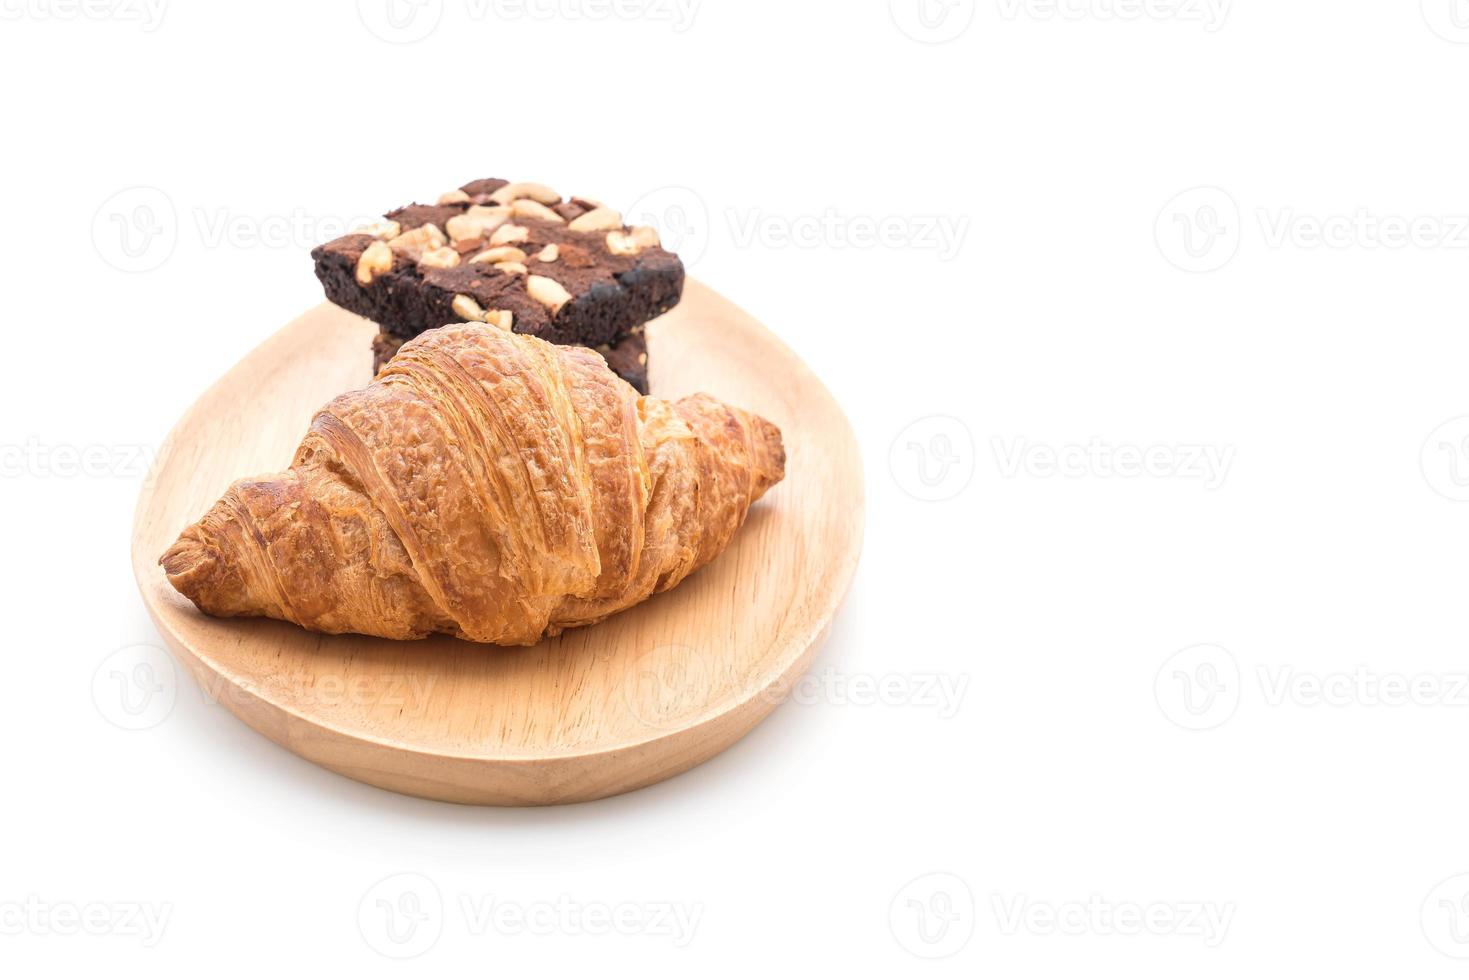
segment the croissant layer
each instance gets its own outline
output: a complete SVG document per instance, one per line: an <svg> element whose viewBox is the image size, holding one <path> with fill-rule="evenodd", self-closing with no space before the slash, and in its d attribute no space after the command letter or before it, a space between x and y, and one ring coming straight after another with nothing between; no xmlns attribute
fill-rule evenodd
<svg viewBox="0 0 1469 980"><path fill-rule="evenodd" d="M170 582L204 612L218 616L268 616L327 633L353 632L405 640L439 632L489 644L530 644L572 626L594 623L677 584L723 551L744 520L751 504L783 477L785 456L779 430L768 421L700 394L672 402L641 396L608 369L601 355L480 324L457 324L424 333L406 344L367 387L341 395L317 413L287 472L238 481L160 559Z"/></svg>

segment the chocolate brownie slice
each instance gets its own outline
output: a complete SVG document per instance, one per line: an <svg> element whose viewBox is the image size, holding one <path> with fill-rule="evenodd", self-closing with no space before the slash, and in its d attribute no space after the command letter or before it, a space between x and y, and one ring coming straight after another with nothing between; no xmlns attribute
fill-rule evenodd
<svg viewBox="0 0 1469 980"><path fill-rule="evenodd" d="M388 213L383 222L317 247L312 253L318 276L330 301L378 323L384 333L373 346L378 354L424 331L451 322L483 320L556 342L617 350L634 330L678 303L685 275L678 257L663 249L653 228L624 226L619 213L583 198L566 199L543 185L486 178L445 194L434 205L412 204ZM646 350L640 347L618 358L623 368L646 384Z"/></svg>
<svg viewBox="0 0 1469 980"><path fill-rule="evenodd" d="M611 369L635 388L641 394L649 394L647 372L648 359L645 336L640 326L613 345L601 345L595 348L607 361ZM374 339L372 347L374 356L373 368L375 373L391 358L408 339L385 333L379 333Z"/></svg>
<svg viewBox="0 0 1469 980"><path fill-rule="evenodd" d="M604 357L612 370L631 384L642 394L648 394L648 357L645 336L641 328L614 344L601 346L596 348Z"/></svg>

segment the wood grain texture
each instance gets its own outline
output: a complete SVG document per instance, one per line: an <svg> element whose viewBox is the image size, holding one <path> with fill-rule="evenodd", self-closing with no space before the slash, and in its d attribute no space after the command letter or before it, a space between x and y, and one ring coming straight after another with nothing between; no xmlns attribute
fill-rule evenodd
<svg viewBox="0 0 1469 980"><path fill-rule="evenodd" d="M632 790L682 772L726 748L761 721L810 662L850 584L858 560L863 524L862 470L850 427L828 392L791 351L745 313L697 282L689 281L680 306L648 327L653 393L671 399L702 390L771 419L783 432L788 455L787 478L756 505L726 553L676 588L596 626L574 630L530 648L486 647L442 636L404 643L357 636L322 636L273 620L211 620L169 586L157 558L236 478L285 469L314 412L336 394L370 381L372 324L328 304L312 309L272 337L206 392L170 434L140 498L133 536L133 566L146 604L167 646L212 696L261 733L301 756L354 779L412 795L463 803L511 805L577 802Z"/></svg>

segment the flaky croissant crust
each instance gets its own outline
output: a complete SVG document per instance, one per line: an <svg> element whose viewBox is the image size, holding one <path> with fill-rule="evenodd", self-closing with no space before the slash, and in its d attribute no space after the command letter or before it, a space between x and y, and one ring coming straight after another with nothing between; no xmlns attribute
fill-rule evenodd
<svg viewBox="0 0 1469 980"><path fill-rule="evenodd" d="M427 332L406 344L368 387L341 395L317 413L287 472L237 482L160 560L171 583L206 613L219 616L268 616L327 633L354 632L404 640L441 632L488 644L530 644L572 626L594 623L673 586L725 549L753 502L784 476L784 448L775 425L701 394L671 402L637 395L593 350L556 346L494 327L466 322Z"/></svg>

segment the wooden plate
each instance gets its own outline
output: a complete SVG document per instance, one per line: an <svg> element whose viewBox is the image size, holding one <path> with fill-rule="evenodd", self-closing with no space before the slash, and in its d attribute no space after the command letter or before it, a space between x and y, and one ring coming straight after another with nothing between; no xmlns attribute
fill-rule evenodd
<svg viewBox="0 0 1469 980"><path fill-rule="evenodd" d="M169 586L156 560L181 531L205 512L234 479L285 468L315 411L334 395L369 382L373 325L326 303L290 323L217 382L177 423L138 501L132 559L143 598L166 644L211 695L265 736L313 762L363 782L427 798L476 804L545 804L590 800L634 789L675 775L719 753L755 726L806 668L848 588L858 559L863 522L862 471L850 426L827 391L791 351L743 311L692 280L678 308L649 326L653 393L674 398L702 389L773 420L783 431L789 459L786 479L758 504L726 553L675 589L594 627L576 629L531 648L499 648L439 637L413 642L315 634L279 621L206 618Z"/></svg>

